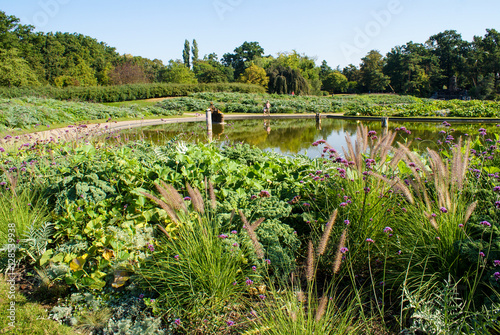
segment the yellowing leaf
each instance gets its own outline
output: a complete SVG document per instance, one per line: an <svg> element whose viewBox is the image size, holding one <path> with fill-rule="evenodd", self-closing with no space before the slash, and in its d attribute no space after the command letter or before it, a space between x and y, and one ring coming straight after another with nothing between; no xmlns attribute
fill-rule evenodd
<svg viewBox="0 0 500 335"><path fill-rule="evenodd" d="M105 248L103 254L103 258L109 261L111 258L115 257L115 254L113 250L111 249L109 249Z"/></svg>
<svg viewBox="0 0 500 335"><path fill-rule="evenodd" d="M88 254L84 254L84 255L73 259L70 263L70 269L74 271L78 271L83 270L83 267L88 256Z"/></svg>
<svg viewBox="0 0 500 335"><path fill-rule="evenodd" d="M113 280L112 287L114 288L118 288L124 285L129 278L127 272L122 270L116 270L114 274L114 282Z"/></svg>

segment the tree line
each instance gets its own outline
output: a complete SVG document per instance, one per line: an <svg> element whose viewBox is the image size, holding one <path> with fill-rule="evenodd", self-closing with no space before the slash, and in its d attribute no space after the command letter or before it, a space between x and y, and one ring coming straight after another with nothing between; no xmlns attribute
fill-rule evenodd
<svg viewBox="0 0 500 335"><path fill-rule="evenodd" d="M0 11L0 86L11 87L42 86L47 85L59 87L78 86L100 86L145 83L226 83L237 82L261 85L271 93L320 95L338 93L389 92L428 97L435 92L457 86L467 91L471 97L485 99L496 99L500 94L500 33L493 29L486 29L485 36L475 36L471 42L462 39L461 35L455 30L448 30L432 36L423 43L410 42L394 48L384 56L378 50L372 50L363 58L358 66L351 64L343 68L331 68L324 59L319 67L315 59L296 51L279 53L275 56L266 55L258 42L245 42L231 53L226 53L219 59L217 54L211 53L200 59L197 40L185 41L181 59L171 60L166 65L159 59L153 60L127 54L121 55L112 47L91 37L75 33L50 33L35 32L35 27L21 24L18 18Z"/></svg>

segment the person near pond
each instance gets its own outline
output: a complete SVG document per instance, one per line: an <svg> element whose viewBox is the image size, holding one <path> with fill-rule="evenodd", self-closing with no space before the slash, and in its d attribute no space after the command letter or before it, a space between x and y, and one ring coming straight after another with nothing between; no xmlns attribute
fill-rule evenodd
<svg viewBox="0 0 500 335"><path fill-rule="evenodd" d="M267 100L266 104L264 106L264 111L263 109L264 115L270 115L270 110L271 106L269 100Z"/></svg>

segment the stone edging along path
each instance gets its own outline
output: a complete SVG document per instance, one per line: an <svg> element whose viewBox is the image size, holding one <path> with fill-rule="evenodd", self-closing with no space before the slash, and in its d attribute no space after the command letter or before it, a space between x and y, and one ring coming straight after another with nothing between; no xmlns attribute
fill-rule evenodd
<svg viewBox="0 0 500 335"><path fill-rule="evenodd" d="M64 140L69 141L95 135L100 135L126 129L164 124L194 122L205 122L205 115L185 113L189 117L139 120L113 121L103 123L89 124L81 123L77 125L72 125L60 128L35 132L17 136L14 138L8 137L0 139L0 144L16 144L16 145L28 143L54 141ZM389 117L389 120L415 122L456 122L479 123L479 122L490 123L500 122L499 118L451 118L443 117L439 118L433 117ZM264 116L259 114L239 115L224 114L224 120L230 120L253 119L300 119L315 118L316 114L275 114L268 116ZM345 116L341 114L321 114L320 118L329 118L349 120L362 120L379 121L383 118L374 116Z"/></svg>

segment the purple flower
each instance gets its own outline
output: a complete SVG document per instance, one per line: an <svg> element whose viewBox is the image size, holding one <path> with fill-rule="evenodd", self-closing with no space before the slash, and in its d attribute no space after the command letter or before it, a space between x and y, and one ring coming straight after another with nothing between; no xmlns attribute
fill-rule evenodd
<svg viewBox="0 0 500 335"><path fill-rule="evenodd" d="M228 237L229 236L225 234L221 234L217 237L224 239Z"/></svg>
<svg viewBox="0 0 500 335"><path fill-rule="evenodd" d="M348 248L344 247L343 246L340 250L341 253L343 254L349 251Z"/></svg>
<svg viewBox="0 0 500 335"><path fill-rule="evenodd" d="M5 149L2 147L0 147L0 152L5 152Z"/></svg>
<svg viewBox="0 0 500 335"><path fill-rule="evenodd" d="M393 229L390 227L385 227L383 230L384 234L385 233L393 232Z"/></svg>
<svg viewBox="0 0 500 335"><path fill-rule="evenodd" d="M447 213L448 211L445 207L441 207L440 210L442 213Z"/></svg>
<svg viewBox="0 0 500 335"><path fill-rule="evenodd" d="M375 243L375 241L373 239L369 238L368 238L364 241L371 243Z"/></svg>
<svg viewBox="0 0 500 335"><path fill-rule="evenodd" d="M351 224L350 223L350 222L347 218L345 221L344 219L344 224L347 225Z"/></svg>
<svg viewBox="0 0 500 335"><path fill-rule="evenodd" d="M269 259L265 259L265 261L269 266L271 264L271 260Z"/></svg>
<svg viewBox="0 0 500 335"><path fill-rule="evenodd" d="M154 252L155 248L154 249L154 245L153 245L149 243L148 242L147 246L151 252Z"/></svg>
<svg viewBox="0 0 500 335"><path fill-rule="evenodd" d="M493 262L495 267L498 266L500 266L500 260L494 260Z"/></svg>
<svg viewBox="0 0 500 335"><path fill-rule="evenodd" d="M245 282L247 286L249 286L253 284L253 281L250 279L248 278L247 277Z"/></svg>
<svg viewBox="0 0 500 335"><path fill-rule="evenodd" d="M487 221L481 221L480 224L486 226L486 227L490 227L492 225Z"/></svg>
<svg viewBox="0 0 500 335"><path fill-rule="evenodd" d="M237 284L237 282L235 281L231 284L234 286L238 285Z"/></svg>
<svg viewBox="0 0 500 335"><path fill-rule="evenodd" d="M257 267L256 266L252 266L252 270L255 271L257 270Z"/></svg>
<svg viewBox="0 0 500 335"><path fill-rule="evenodd" d="M500 272L495 272L493 275L496 281L498 281L500 278Z"/></svg>
<svg viewBox="0 0 500 335"><path fill-rule="evenodd" d="M233 326L234 324L234 322L230 320L229 320L227 321L226 322L227 326Z"/></svg>
<svg viewBox="0 0 500 335"><path fill-rule="evenodd" d="M174 320L174 323L178 326L180 326L181 322L182 321L178 318Z"/></svg>
<svg viewBox="0 0 500 335"><path fill-rule="evenodd" d="M185 199L183 200L187 201L191 201L191 198L188 196L187 196L183 198Z"/></svg>
<svg viewBox="0 0 500 335"><path fill-rule="evenodd" d="M495 186L493 189L494 192L500 192L500 186Z"/></svg>
<svg viewBox="0 0 500 335"><path fill-rule="evenodd" d="M237 247L239 246L239 244L235 242L235 243L232 244L232 246Z"/></svg>
<svg viewBox="0 0 500 335"><path fill-rule="evenodd" d="M231 233L232 234L236 234L239 233L235 230L232 230Z"/></svg>
<svg viewBox="0 0 500 335"><path fill-rule="evenodd" d="M484 252L480 251L482 252L479 252L479 256L484 257L485 257L485 256Z"/></svg>
<svg viewBox="0 0 500 335"><path fill-rule="evenodd" d="M341 205L339 206L343 207L347 206L347 203L343 202L339 204Z"/></svg>
<svg viewBox="0 0 500 335"><path fill-rule="evenodd" d="M178 260L180 256L179 255L175 255L174 257L177 261Z"/></svg>
<svg viewBox="0 0 500 335"><path fill-rule="evenodd" d="M495 204L495 206L496 208L500 208L500 201L496 201Z"/></svg>
<svg viewBox="0 0 500 335"><path fill-rule="evenodd" d="M266 296L262 294L259 294L259 298L262 300L266 299Z"/></svg>
<svg viewBox="0 0 500 335"><path fill-rule="evenodd" d="M269 192L265 190L262 190L259 195L261 198L264 197L269 197L271 196Z"/></svg>
<svg viewBox="0 0 500 335"><path fill-rule="evenodd" d="M458 227L463 228L465 226L463 224L459 224Z"/></svg>

